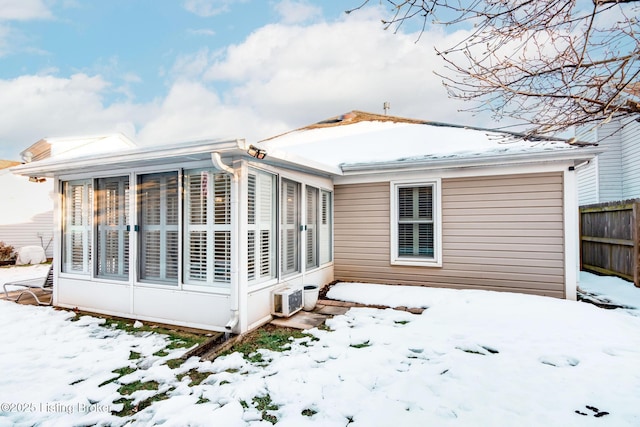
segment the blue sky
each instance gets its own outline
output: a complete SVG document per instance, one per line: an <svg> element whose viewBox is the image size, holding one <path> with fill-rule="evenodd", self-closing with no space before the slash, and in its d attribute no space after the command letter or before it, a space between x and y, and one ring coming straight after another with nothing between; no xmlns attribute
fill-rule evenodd
<svg viewBox="0 0 640 427"><path fill-rule="evenodd" d="M397 33L383 30L379 19L389 15L377 2L348 16L344 10L358 5L360 0L118 0L100 1L78 0L0 0L0 159L19 159L18 153L40 138L124 132L141 145L169 143L196 139L234 137L257 140L355 109L381 113L383 102L391 102L390 114L457 123L477 124L478 118L456 111L464 106L449 98L434 72L443 66L433 53L433 45L449 44L458 34L445 34L441 28L429 29L416 44L417 34L406 27Z"/></svg>

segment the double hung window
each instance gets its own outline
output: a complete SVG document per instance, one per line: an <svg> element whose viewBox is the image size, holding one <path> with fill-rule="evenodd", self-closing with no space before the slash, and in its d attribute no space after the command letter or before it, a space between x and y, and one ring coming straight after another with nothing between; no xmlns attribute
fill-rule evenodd
<svg viewBox="0 0 640 427"><path fill-rule="evenodd" d="M439 181L424 183L392 183L393 194L392 199L392 263L411 265L441 265L441 252L439 214Z"/></svg>

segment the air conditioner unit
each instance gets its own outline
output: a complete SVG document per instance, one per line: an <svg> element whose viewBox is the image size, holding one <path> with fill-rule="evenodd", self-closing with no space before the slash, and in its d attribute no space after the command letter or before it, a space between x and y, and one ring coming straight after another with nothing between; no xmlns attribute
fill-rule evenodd
<svg viewBox="0 0 640 427"><path fill-rule="evenodd" d="M281 317L288 317L300 311L303 307L303 293L302 288L291 287L287 286L273 291L272 296L272 314Z"/></svg>

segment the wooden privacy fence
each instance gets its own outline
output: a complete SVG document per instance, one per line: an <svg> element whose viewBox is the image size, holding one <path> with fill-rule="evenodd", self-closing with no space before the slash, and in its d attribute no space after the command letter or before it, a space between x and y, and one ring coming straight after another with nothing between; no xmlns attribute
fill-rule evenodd
<svg viewBox="0 0 640 427"><path fill-rule="evenodd" d="M640 288L640 199L626 201L605 203L580 207L580 236L581 269L607 275L614 275L631 281Z"/></svg>

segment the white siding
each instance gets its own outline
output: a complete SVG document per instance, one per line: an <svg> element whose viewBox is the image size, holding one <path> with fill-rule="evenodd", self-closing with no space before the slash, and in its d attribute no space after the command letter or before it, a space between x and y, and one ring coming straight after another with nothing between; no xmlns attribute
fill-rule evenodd
<svg viewBox="0 0 640 427"><path fill-rule="evenodd" d="M621 138L621 134L618 122L613 122L602 126L598 131L598 136L599 146L605 150L599 157L598 161L599 177L599 198L598 202L603 202L614 201L622 199L622 180L623 178L621 165L622 161Z"/></svg>
<svg viewBox="0 0 640 427"><path fill-rule="evenodd" d="M47 258L53 257L53 202L52 195L53 183L51 179L40 183L29 182L27 178L13 175L7 170L0 170L0 186L3 190L2 199L2 209L0 209L0 241L17 249L24 246L42 246L45 250Z"/></svg>
<svg viewBox="0 0 640 427"><path fill-rule="evenodd" d="M594 158L589 164L578 169L577 170L577 178L578 194L579 206L598 203L598 174L597 176L598 168L598 158Z"/></svg>
<svg viewBox="0 0 640 427"><path fill-rule="evenodd" d="M623 189L622 199L640 198L640 122L633 121L623 128L621 132L622 169L623 179L622 183Z"/></svg>

